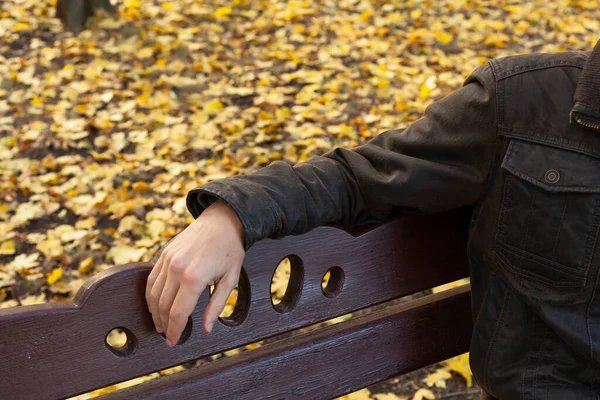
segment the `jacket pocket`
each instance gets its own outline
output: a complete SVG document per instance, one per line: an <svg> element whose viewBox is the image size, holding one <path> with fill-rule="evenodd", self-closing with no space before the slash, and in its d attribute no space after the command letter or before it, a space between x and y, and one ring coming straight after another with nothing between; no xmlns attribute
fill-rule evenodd
<svg viewBox="0 0 600 400"><path fill-rule="evenodd" d="M600 160L584 154L539 144L512 139L509 145L502 166L504 173L504 185L495 243L494 253L501 265L513 278L540 286L560 288L585 287L600 225Z"/></svg>

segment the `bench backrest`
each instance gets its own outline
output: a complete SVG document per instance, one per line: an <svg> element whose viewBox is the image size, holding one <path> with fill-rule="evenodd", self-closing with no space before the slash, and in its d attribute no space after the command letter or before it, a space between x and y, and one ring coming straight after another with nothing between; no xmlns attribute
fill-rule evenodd
<svg viewBox="0 0 600 400"><path fill-rule="evenodd" d="M429 216L402 216L378 226L363 228L349 232L333 226L320 227L307 234L257 242L246 254L239 284L238 302L232 315L207 335L201 328L202 314L210 295L204 292L191 317L191 329L185 342L173 348L167 346L163 337L156 333L144 299L145 285L152 263L132 263L103 271L86 282L71 302L18 307L0 310L0 394L7 399L52 399L72 396L277 335L367 307L469 276L466 250L468 214L458 211ZM396 305L337 324L296 336L111 394L106 398L187 398L197 396L204 398L320 398L337 396L385 379L468 351L471 329L469 289L463 287L404 304ZM271 302L270 287L275 267L287 256L293 262L290 282L282 303L275 308ZM128 342L118 354L106 344L107 333L116 328L123 328L128 335ZM337 267L331 277L329 290L324 293L321 286L323 275L332 267Z"/></svg>

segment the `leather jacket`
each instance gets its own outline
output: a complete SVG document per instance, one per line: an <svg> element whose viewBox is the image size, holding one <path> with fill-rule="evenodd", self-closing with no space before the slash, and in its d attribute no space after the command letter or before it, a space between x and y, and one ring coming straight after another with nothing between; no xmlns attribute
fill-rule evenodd
<svg viewBox="0 0 600 400"><path fill-rule="evenodd" d="M419 214L433 213L466 206L473 207L468 248L470 262L474 327L470 351L472 370L477 381L491 399L600 399L600 242L600 130L570 120L576 87L590 52L569 52L554 54L529 54L493 60L473 71L460 90L429 106L422 117L405 129L385 131L366 144L352 149L338 148L294 166L278 161L247 176L237 176L211 182L190 192L186 201L195 218L218 197L230 204L244 225L246 250L258 239L300 234L327 223L336 223L348 228L385 220L394 212Z"/></svg>

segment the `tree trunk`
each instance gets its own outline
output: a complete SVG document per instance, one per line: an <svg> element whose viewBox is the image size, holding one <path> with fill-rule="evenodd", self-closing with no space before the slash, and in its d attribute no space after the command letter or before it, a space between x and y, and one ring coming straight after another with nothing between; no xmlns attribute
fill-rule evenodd
<svg viewBox="0 0 600 400"><path fill-rule="evenodd" d="M62 22L65 27L69 30L77 33L84 29L86 23L89 17L93 16L95 9L99 9L101 8L108 12L113 14L116 13L116 9L110 2L110 0L58 0L56 7L56 15Z"/></svg>

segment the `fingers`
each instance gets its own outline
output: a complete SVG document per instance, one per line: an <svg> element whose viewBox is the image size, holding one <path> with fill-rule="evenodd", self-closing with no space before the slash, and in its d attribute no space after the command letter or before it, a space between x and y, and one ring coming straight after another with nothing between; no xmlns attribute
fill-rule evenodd
<svg viewBox="0 0 600 400"><path fill-rule="evenodd" d="M171 268L167 268L167 276L165 284L160 297L158 308L158 313L160 316L160 326L164 333L168 331L169 318L173 303L180 286L180 278L178 273Z"/></svg>
<svg viewBox="0 0 600 400"><path fill-rule="evenodd" d="M149 311L152 315L153 310L152 309L152 302L151 291L161 270L163 263L163 259L162 254L158 260L155 264L150 273L148 277L147 282L145 296Z"/></svg>
<svg viewBox="0 0 600 400"><path fill-rule="evenodd" d="M159 304L160 299L166 280L168 274L167 271L168 267L164 261L157 278L152 287L150 294L150 300L151 302L150 307L152 311L152 317L158 333L162 333L163 331L161 320Z"/></svg>
<svg viewBox="0 0 600 400"><path fill-rule="evenodd" d="M211 332L214 324L223 310L227 301L237 282L235 278L234 274L228 274L217 283L215 289L210 298L204 314L204 328L206 332Z"/></svg>
<svg viewBox="0 0 600 400"><path fill-rule="evenodd" d="M181 284L176 295L169 313L168 325L168 329L166 333L168 346L173 346L177 344L184 329L187 323L188 318L194 310L200 296L205 289L207 284L200 281L195 277L183 274Z"/></svg>

